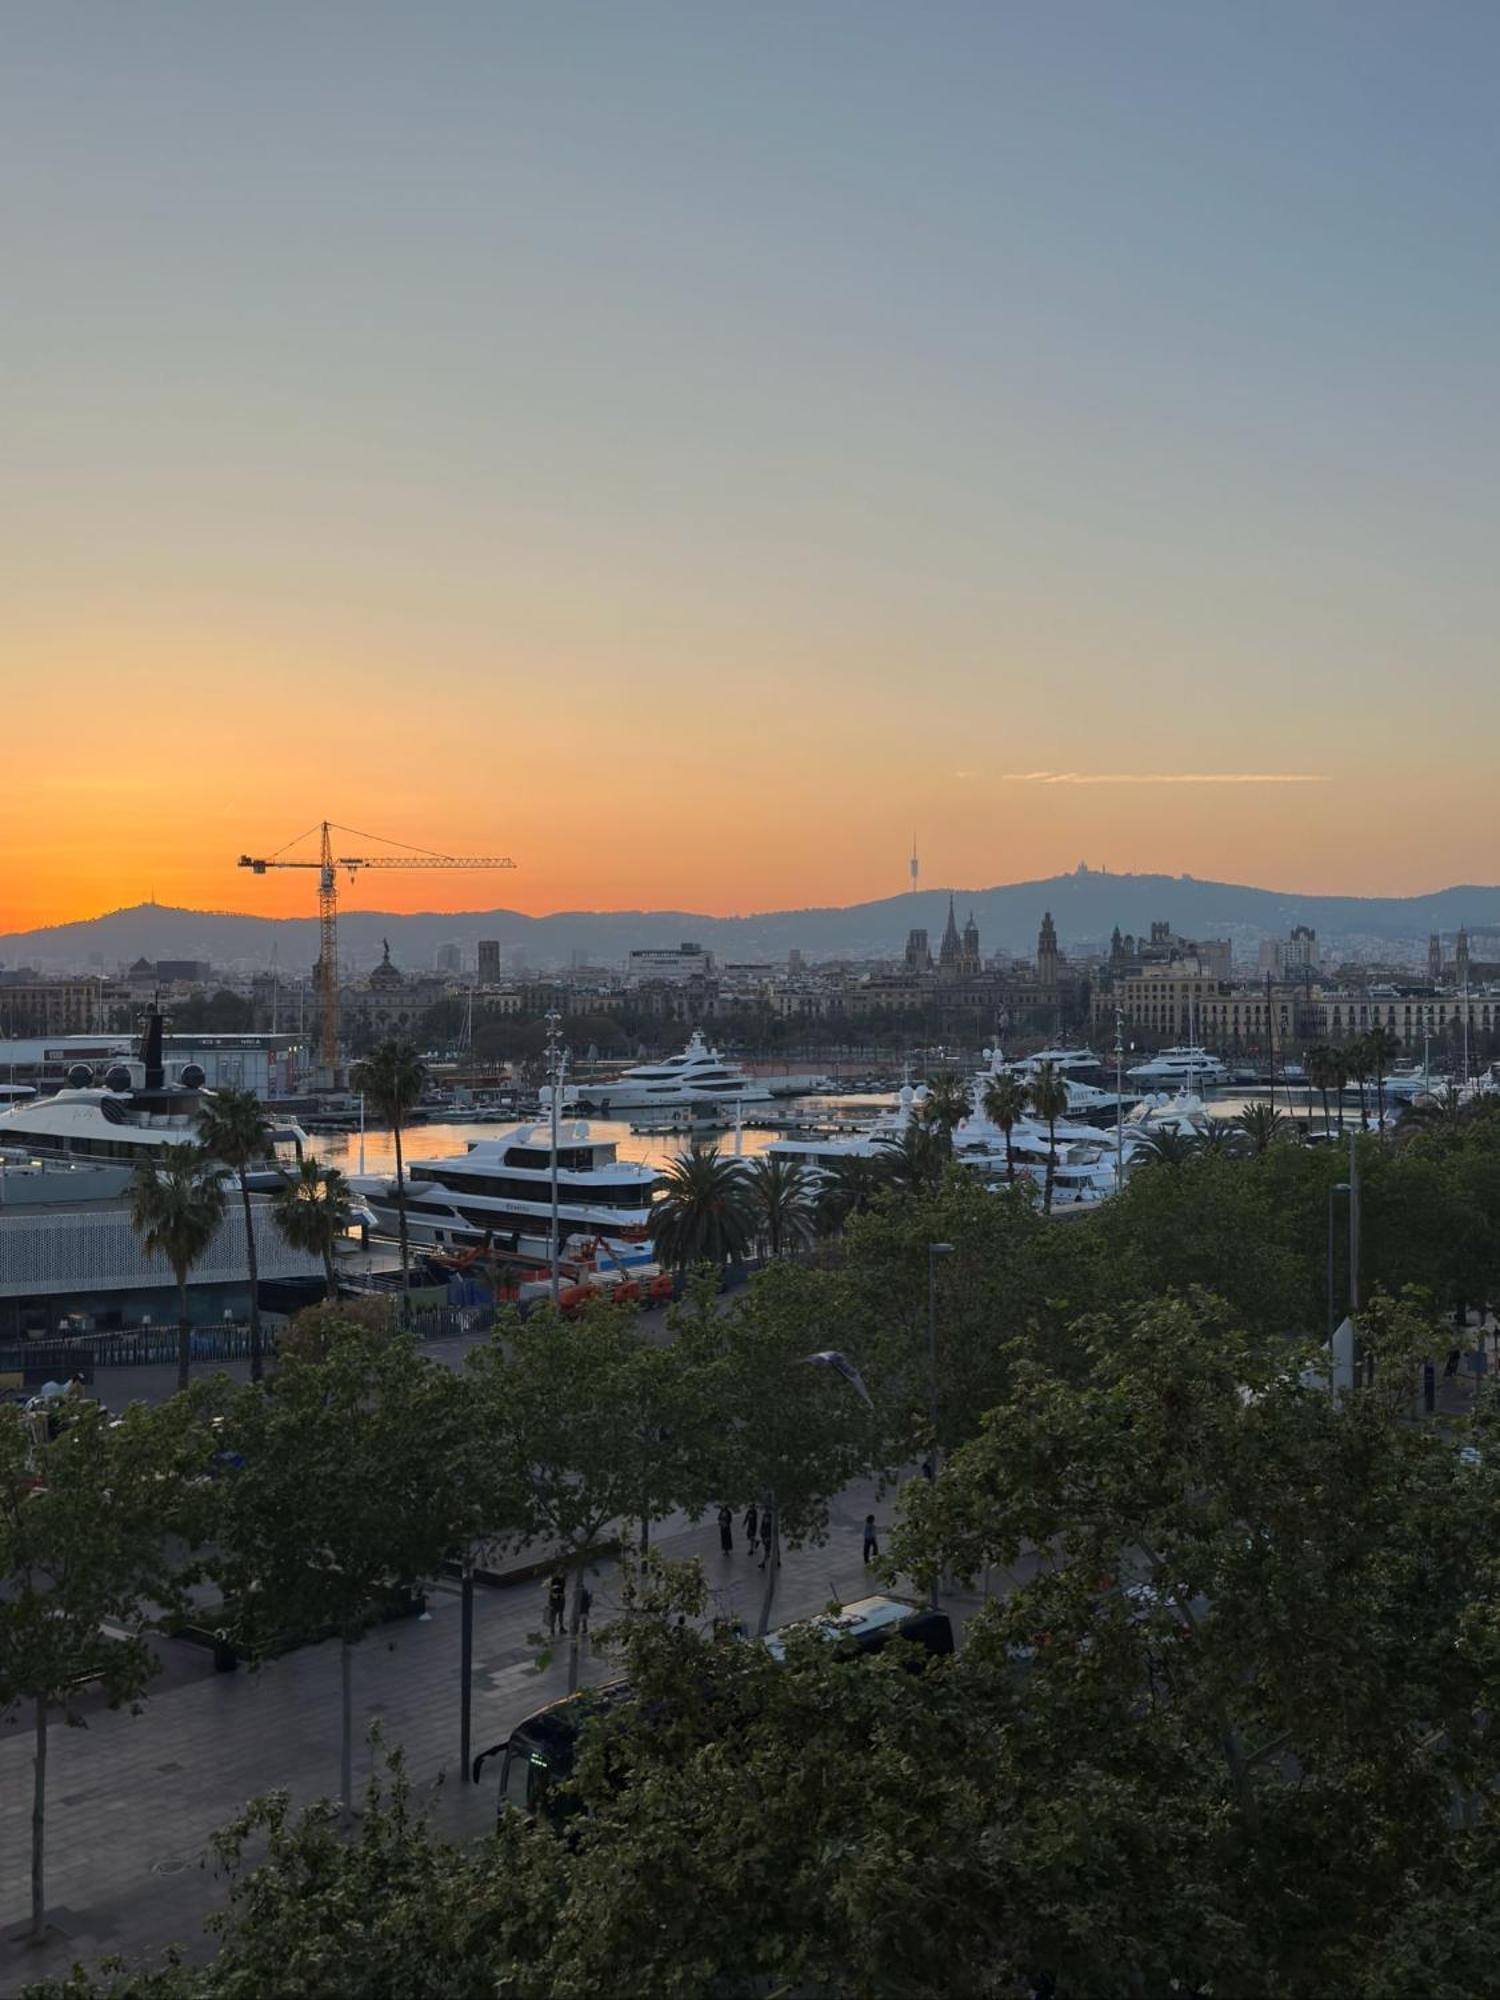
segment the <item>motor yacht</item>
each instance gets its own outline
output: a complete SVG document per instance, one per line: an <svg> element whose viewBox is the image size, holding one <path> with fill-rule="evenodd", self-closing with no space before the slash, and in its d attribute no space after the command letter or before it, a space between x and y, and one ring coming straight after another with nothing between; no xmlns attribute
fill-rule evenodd
<svg viewBox="0 0 1500 2000"><path fill-rule="evenodd" d="M1131 1067L1125 1074L1134 1084L1156 1087L1182 1085L1191 1091L1218 1086L1230 1081L1230 1070L1219 1058L1197 1045L1189 1044L1166 1048L1148 1060Z"/></svg>
<svg viewBox="0 0 1500 2000"><path fill-rule="evenodd" d="M549 1119L470 1141L463 1152L408 1161L405 1174L406 1211L409 1240L420 1245L468 1248L485 1245L523 1259L543 1260L550 1254L553 1153ZM622 1248L644 1243L661 1177L656 1168L619 1159L616 1142L593 1136L587 1121L568 1119L559 1128L556 1156L560 1240L582 1234ZM382 1233L395 1236L400 1230L395 1176L353 1176L352 1185L373 1210Z"/></svg>
<svg viewBox="0 0 1500 2000"><path fill-rule="evenodd" d="M1120 1097L1089 1080L1087 1073L1101 1069L1100 1059L1086 1049L1048 1048L1021 1059L1006 1061L998 1047L984 1051L987 1067L976 1076L976 1104L992 1077L1009 1074L1029 1087L1047 1064L1063 1079L1068 1093L1067 1115L1097 1122L1112 1122L1120 1109Z"/></svg>
<svg viewBox="0 0 1500 2000"><path fill-rule="evenodd" d="M697 1104L725 1106L767 1102L772 1094L769 1084L730 1065L705 1039L700 1030L694 1030L683 1052L662 1061L637 1065L613 1079L590 1080L575 1087L575 1100L580 1108L611 1117L624 1112Z"/></svg>
<svg viewBox="0 0 1500 2000"><path fill-rule="evenodd" d="M137 1057L112 1059L98 1072L88 1063L76 1063L67 1071L65 1086L51 1095L33 1097L0 1110L0 1149L30 1157L131 1165L152 1158L168 1146L198 1143L201 1113L208 1094L203 1069L196 1063L175 1064L170 1073L163 1058L163 1017L153 1009L146 1023ZM268 1125L271 1147L288 1146L300 1153L306 1134L295 1124L275 1120ZM249 1175L251 1187L280 1185L280 1175L270 1162L264 1172Z"/></svg>

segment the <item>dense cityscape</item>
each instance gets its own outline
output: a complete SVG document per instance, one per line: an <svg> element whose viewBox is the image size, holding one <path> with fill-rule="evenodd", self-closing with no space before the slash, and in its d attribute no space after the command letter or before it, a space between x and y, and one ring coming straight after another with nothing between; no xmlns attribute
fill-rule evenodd
<svg viewBox="0 0 1500 2000"><path fill-rule="evenodd" d="M1493 788L1499 19L1482 9L866 0L800 6L268 0L253 8L19 0L6 13L6 598L0 846L0 2000L1463 2000L1500 1991L1500 1553L1500 803Z"/></svg>

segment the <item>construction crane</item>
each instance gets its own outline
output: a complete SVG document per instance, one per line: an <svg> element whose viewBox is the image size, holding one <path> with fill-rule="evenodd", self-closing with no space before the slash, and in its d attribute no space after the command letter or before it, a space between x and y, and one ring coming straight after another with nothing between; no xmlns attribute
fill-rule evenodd
<svg viewBox="0 0 1500 2000"><path fill-rule="evenodd" d="M320 928L320 954L315 974L321 1021L320 1054L330 1071L336 1066L338 1047L337 903L336 869L347 869L351 881L360 869L452 869L469 870L514 868L509 858L460 856L436 853L389 841L382 844L403 849L400 853L376 855L334 855L332 837L334 830L368 842L384 839L325 821L264 858L241 855L238 865L261 875L272 869L307 869L319 872L318 905ZM321 835L319 859L281 858L315 831Z"/></svg>

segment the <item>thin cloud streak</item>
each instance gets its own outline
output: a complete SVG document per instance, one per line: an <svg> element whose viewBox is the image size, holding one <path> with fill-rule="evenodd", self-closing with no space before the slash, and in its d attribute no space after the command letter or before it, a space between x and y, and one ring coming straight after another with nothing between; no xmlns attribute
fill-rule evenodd
<svg viewBox="0 0 1500 2000"><path fill-rule="evenodd" d="M1255 773L1093 773L1036 771L1001 774L1000 782L1054 785L1297 785L1325 783L1331 781L1323 774Z"/></svg>

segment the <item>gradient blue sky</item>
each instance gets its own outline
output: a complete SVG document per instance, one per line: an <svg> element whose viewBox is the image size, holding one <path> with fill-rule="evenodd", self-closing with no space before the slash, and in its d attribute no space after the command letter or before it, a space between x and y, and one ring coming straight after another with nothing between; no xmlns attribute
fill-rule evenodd
<svg viewBox="0 0 1500 2000"><path fill-rule="evenodd" d="M516 854L516 875L382 882L386 906L673 904L720 910L855 898L897 889L914 824L929 881L989 882L1090 862L1371 892L1494 877L1500 302L1500 10L1493 5L537 5L23 1L3 8L0 164L3 685L18 755L0 792L0 928L137 899L295 910L306 884L235 876L233 859L327 815L426 845ZM1234 774L1303 784L1146 783Z"/></svg>

